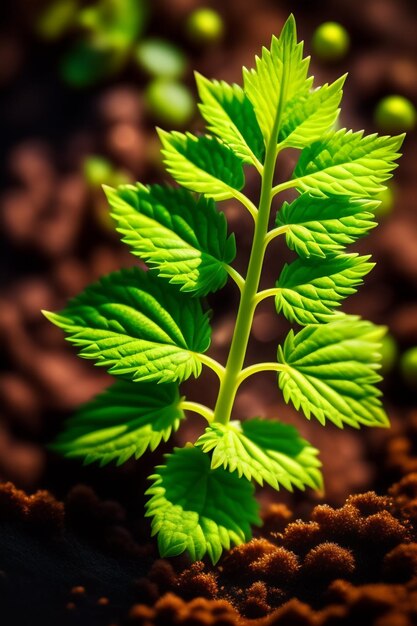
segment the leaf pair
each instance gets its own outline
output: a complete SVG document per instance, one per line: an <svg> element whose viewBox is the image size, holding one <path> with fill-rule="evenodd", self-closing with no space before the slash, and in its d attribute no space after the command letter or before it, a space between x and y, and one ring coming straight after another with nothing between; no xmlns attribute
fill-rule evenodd
<svg viewBox="0 0 417 626"><path fill-rule="evenodd" d="M254 488L250 481L254 479L262 485L264 481L278 489L280 484L292 491L294 486L303 489L307 486L318 489L322 489L322 480L319 468L321 464L316 457L317 451L301 438L294 427L277 422L254 419L242 423L212 424L197 441L196 445L174 450L173 454L167 455L166 465L157 467L158 473L150 477L153 483L146 493L152 496L147 505L147 516L152 517L152 535L158 534L158 543L160 554L165 557L178 555L186 550L193 560L201 559L207 552L214 564L220 557L223 549L229 549L232 544L239 544L251 538L251 524L260 525L259 507L254 497Z"/></svg>

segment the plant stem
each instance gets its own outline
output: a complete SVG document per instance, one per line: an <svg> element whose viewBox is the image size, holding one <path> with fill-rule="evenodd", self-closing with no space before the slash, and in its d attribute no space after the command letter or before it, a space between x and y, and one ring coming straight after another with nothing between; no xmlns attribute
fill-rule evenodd
<svg viewBox="0 0 417 626"><path fill-rule="evenodd" d="M225 373L225 368L219 363L214 359L205 354L201 353L196 353L195 356L199 359L201 363L205 365L215 372L221 382L223 380Z"/></svg>
<svg viewBox="0 0 417 626"><path fill-rule="evenodd" d="M241 296L234 332L228 358L214 412L214 421L225 424L230 421L233 406L245 357L256 305L256 297L259 286L266 246L266 238L272 200L272 187L277 154L276 140L279 127L285 90L285 79L281 87L280 105L266 151L259 207L256 215L254 215L255 225L254 235L247 273Z"/></svg>
<svg viewBox="0 0 417 626"><path fill-rule="evenodd" d="M259 372L263 372L267 370L280 372L287 368L286 364L275 362L264 362L249 366L242 370L238 378L238 386L247 378L254 374Z"/></svg>
<svg viewBox="0 0 417 626"><path fill-rule="evenodd" d="M214 414L212 410L204 405L191 401L185 400L181 400L179 407L186 411L191 411L196 413L204 417L209 423L213 421L214 417Z"/></svg>
<svg viewBox="0 0 417 626"><path fill-rule="evenodd" d="M234 198L236 199L247 208L249 212L252 216L255 222L257 217L258 211L257 207L255 206L249 198L239 191L234 189L232 190Z"/></svg>
<svg viewBox="0 0 417 626"><path fill-rule="evenodd" d="M242 277L240 273L236 271L233 267L227 264L223 264L226 270L229 275L234 281L238 287L240 291L241 292L244 286L245 282L244 278Z"/></svg>
<svg viewBox="0 0 417 626"><path fill-rule="evenodd" d="M258 304L263 300L269 297L271 297L275 296L279 294L281 290L280 288L271 288L258 292L255 299L256 303L257 304Z"/></svg>
<svg viewBox="0 0 417 626"><path fill-rule="evenodd" d="M272 202L274 195L273 181L278 151L277 142L286 95L288 75L284 70L281 83L278 105L272 129L267 142L265 158L263 168L259 207L256 211L251 211L255 224L254 234L246 278L241 293L241 297L231 345L223 377L221 380L219 392L214 412L214 421L227 425L230 420L234 403L245 358L255 310L257 303L256 299L260 280L267 243L268 225Z"/></svg>
<svg viewBox="0 0 417 626"><path fill-rule="evenodd" d="M295 179L291 179L275 186L272 190L272 195L273 197L277 194L285 190L290 189L296 187L299 182L303 178L299 178Z"/></svg>
<svg viewBox="0 0 417 626"><path fill-rule="evenodd" d="M286 233L289 229L289 225L282 225L284 226L277 227L269 231L266 236L266 245L268 245L272 240L281 235Z"/></svg>

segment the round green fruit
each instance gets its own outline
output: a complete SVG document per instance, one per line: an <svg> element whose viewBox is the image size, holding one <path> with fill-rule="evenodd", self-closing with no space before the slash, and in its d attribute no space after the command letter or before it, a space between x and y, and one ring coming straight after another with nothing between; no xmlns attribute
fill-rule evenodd
<svg viewBox="0 0 417 626"><path fill-rule="evenodd" d="M108 182L112 174L112 166L108 160L100 156L93 155L88 157L84 160L83 167L84 177L89 186L96 187L100 186L103 184Z"/></svg>
<svg viewBox="0 0 417 626"><path fill-rule="evenodd" d="M209 8L201 8L192 12L186 23L186 32L190 40L196 43L214 43L220 40L224 33L224 23L222 18L218 12Z"/></svg>
<svg viewBox="0 0 417 626"><path fill-rule="evenodd" d="M402 354L400 362L400 369L404 380L408 386L417 390L417 346L409 349Z"/></svg>
<svg viewBox="0 0 417 626"><path fill-rule="evenodd" d="M416 109L412 103L405 97L398 95L390 95L381 100L376 107L374 115L374 119L377 126L382 130L388 132L402 132L412 130L416 123Z"/></svg>
<svg viewBox="0 0 417 626"><path fill-rule="evenodd" d="M141 69L151 76L169 78L179 78L184 74L187 64L185 56L183 52L175 46L166 41L154 38L145 40L138 45L135 53L135 57Z"/></svg>
<svg viewBox="0 0 417 626"><path fill-rule="evenodd" d="M145 98L148 108L154 119L161 123L170 124L181 127L185 125L190 119L194 113L195 107L194 99L189 89L184 85L178 82L167 79L154 79L148 86L145 92Z"/></svg>
<svg viewBox="0 0 417 626"><path fill-rule="evenodd" d="M337 61L341 59L347 54L350 44L350 38L346 29L340 24L336 22L325 22L318 27L313 34L312 43L313 53L322 60L327 61Z"/></svg>

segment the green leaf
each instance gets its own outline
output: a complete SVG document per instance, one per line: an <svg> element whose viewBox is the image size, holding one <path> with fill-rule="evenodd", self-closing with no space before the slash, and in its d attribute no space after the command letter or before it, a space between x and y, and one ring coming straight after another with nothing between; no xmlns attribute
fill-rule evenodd
<svg viewBox="0 0 417 626"><path fill-rule="evenodd" d="M117 231L123 235L123 241L132 248L132 252L157 270L159 276L181 286L182 291L192 292L199 296L205 295L222 287L227 280L228 275L224 265L234 260L236 252L234 235L227 237L227 224L224 214L217 211L214 202L203 197L197 199L189 192L181 188L163 187L156 185L146 187L140 184L121 186L117 190L107 187L105 190L112 209L111 214L118 224Z"/></svg>
<svg viewBox="0 0 417 626"><path fill-rule="evenodd" d="M286 239L289 248L296 251L298 255L304 258L316 257L321 258L338 254L346 246L369 232L376 224L373 220L372 211L379 205L378 201L358 199L351 199L347 197L341 196L319 198L306 193L300 196L290 204L284 203L276 218L276 227L287 226Z"/></svg>
<svg viewBox="0 0 417 626"><path fill-rule="evenodd" d="M153 452L162 440L167 441L173 431L177 430L184 415L180 407L180 399L177 384L134 383L129 381L118 381L107 390L80 408L73 418L68 420L66 431L60 435L53 449L69 457L85 457L85 463L100 462L101 467L116 459L119 466L134 455L136 459L142 456L148 448Z"/></svg>
<svg viewBox="0 0 417 626"><path fill-rule="evenodd" d="M60 314L45 312L46 318L65 330L70 342L81 348L80 356L87 359L94 359L98 365L108 368L109 373L138 381L176 382L184 380L192 375L197 376L201 373L201 364L196 353L207 351L210 341L210 329L207 316L203 312L199 301L182 293L176 288L160 281L155 274L134 268L110 274L91 286L71 301Z"/></svg>
<svg viewBox="0 0 417 626"><path fill-rule="evenodd" d="M209 80L196 72L196 80L199 93L202 103L198 105L202 115L208 124L208 129L215 134L223 141L245 162L254 164L258 162L263 163L265 151L263 136L256 118L252 104L241 87L236 84L231 85L223 81Z"/></svg>
<svg viewBox="0 0 417 626"><path fill-rule="evenodd" d="M293 426L274 421L269 421L256 418L241 423L236 421L226 424L212 423L197 441L195 446L200 446L205 453L212 451L211 468L215 469L221 466L249 480L254 479L262 486L264 481L277 490L281 486L293 492L293 486L303 490L308 486L318 489L322 489L322 478L319 469L321 465L316 457L318 451L302 438Z"/></svg>
<svg viewBox="0 0 417 626"><path fill-rule="evenodd" d="M234 196L234 191L238 191L243 188L245 182L241 159L229 148L215 137L203 136L196 137L190 133L183 134L177 131L169 132L157 129L163 146L164 162L168 171L178 183L187 188L217 200L225 200Z"/></svg>
<svg viewBox="0 0 417 626"><path fill-rule="evenodd" d="M389 423L380 401L380 391L373 385L382 379L376 371L380 367L381 353L381 339L386 330L382 327L377 327L368 322L346 316L345 319L318 326L308 326L295 335L292 330L288 335L283 348L279 345L278 360L285 365L279 376L279 385L283 392L285 401L291 401L296 409L301 408L307 418L313 415L324 425L327 418L341 428L346 424L358 428L362 425L387 427Z"/></svg>
<svg viewBox="0 0 417 626"><path fill-rule="evenodd" d="M363 131L355 132L342 129L305 148L302 152L293 174L297 188L300 192L305 191L317 196L348 195L352 197L362 197L374 195L383 190L383 183L393 176L389 173L396 168L395 160L399 158L399 152L404 136L385 136L379 137L376 133L363 137Z"/></svg>
<svg viewBox="0 0 417 626"><path fill-rule="evenodd" d="M210 469L210 458L197 447L186 447L182 449L175 449L173 454L166 455L167 460L166 465L157 467L157 473L150 477L154 484L145 493L152 496L146 506L147 510L146 516L152 517L152 535L158 534L158 546L162 557L175 556L187 551L193 561L202 559L207 552L214 565L220 557L223 549L229 549L232 544L238 545L250 539L251 535L251 524L260 525L257 502L254 498L254 488L250 482L220 468L214 470Z"/></svg>
<svg viewBox="0 0 417 626"><path fill-rule="evenodd" d="M276 300L277 313L282 312L289 321L303 325L328 322L334 317L334 309L339 306L342 300L356 291L356 287L362 283L362 279L376 264L367 262L371 256L359 256L355 253L337 256L329 259L298 259L290 264L285 264L276 285L279 290Z"/></svg>
<svg viewBox="0 0 417 626"><path fill-rule="evenodd" d="M346 76L343 76L330 85L326 84L311 92L301 96L297 96L287 104L280 128L278 139L281 148L288 147L303 148L320 139L334 124L340 112L339 106L343 92L342 89Z"/></svg>
<svg viewBox="0 0 417 626"><path fill-rule="evenodd" d="M287 112L287 107L295 97L299 98L309 93L313 78L307 78L309 58L303 59L303 43L297 43L296 27L294 17L291 15L285 24L279 38L273 37L270 50L263 48L261 58L256 57L256 68L251 70L243 69L244 85L245 91L253 106L266 143L270 140L277 122L280 118L284 119Z"/></svg>

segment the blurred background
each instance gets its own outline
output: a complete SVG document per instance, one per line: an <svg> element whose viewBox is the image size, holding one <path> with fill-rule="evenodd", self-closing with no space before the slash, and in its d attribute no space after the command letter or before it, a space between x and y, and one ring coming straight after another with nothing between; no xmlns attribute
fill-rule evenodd
<svg viewBox="0 0 417 626"><path fill-rule="evenodd" d="M251 66L262 45L269 45L271 34L278 34L290 11L294 13L318 85L349 72L339 125L377 133L408 131L400 164L379 209L381 225L354 249L371 254L377 265L357 296L350 298L344 309L390 327L384 347L384 399L393 427L391 431L344 431L308 422L284 404L272 373L254 377L242 386L236 405L236 418L264 415L293 422L322 452L327 502L340 504L349 493L373 487L382 488L399 473L399 458L415 454L417 423L417 294L417 151L414 107L417 102L417 6L414 0L304 0L237 0L205 2L194 0L12 0L1 2L0 53L1 196L0 289L0 478L29 491L44 487L62 499L76 482L91 485L101 496L117 499L130 510L139 507L147 476L169 446L140 461L101 469L62 459L46 449L73 410L110 384L105 372L78 358L59 330L42 317L40 309L57 310L72 296L105 273L137 263L112 228L101 184L117 185L131 181L152 182L165 180L154 126L198 131L203 126L197 110L193 69L210 78L241 82L241 65ZM257 310L247 362L275 359L276 345L288 333L288 323L276 316L271 300ZM219 294L214 294L206 305L214 308L212 355L225 363L238 301L235 286L229 285ZM238 242L237 268L244 273L252 235L251 219L232 201L220 203ZM215 378L206 372L197 382L187 382L182 389L192 399L212 404L217 390ZM288 255L283 241L270 248L263 278L264 285L272 285ZM202 431L203 426L194 415L176 436L182 442ZM298 154L291 152L279 161L279 180L289 178ZM247 170L247 192L256 202L259 189L257 173ZM293 495L291 505L304 507L320 496ZM265 498L277 498L266 491Z"/></svg>

